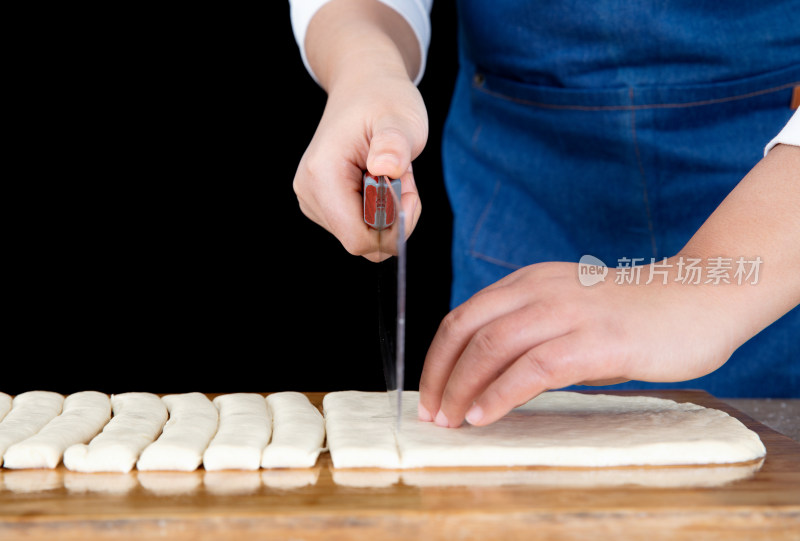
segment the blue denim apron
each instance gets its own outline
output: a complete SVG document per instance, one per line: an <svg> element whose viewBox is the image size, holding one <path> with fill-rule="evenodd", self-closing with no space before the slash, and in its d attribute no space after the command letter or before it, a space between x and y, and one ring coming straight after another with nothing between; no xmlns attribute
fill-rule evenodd
<svg viewBox="0 0 800 541"><path fill-rule="evenodd" d="M460 70L443 138L443 168L454 217L452 305L458 305L478 290L520 267L543 261L577 261L588 253L614 268L624 259L640 258L644 263L675 255L722 200L762 157L764 147L789 120L792 87L800 83L800 0L774 2L691 0L628 2L624 0L563 1L461 0L458 5ZM724 366L712 374L689 382L660 384L630 382L612 388L700 388L722 397L800 397L800 309L796 308L740 348ZM759 254L736 254L750 258Z"/></svg>

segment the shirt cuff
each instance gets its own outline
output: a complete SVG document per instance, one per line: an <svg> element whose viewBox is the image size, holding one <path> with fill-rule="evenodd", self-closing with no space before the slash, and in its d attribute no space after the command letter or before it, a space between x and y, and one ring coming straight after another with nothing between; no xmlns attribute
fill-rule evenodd
<svg viewBox="0 0 800 541"><path fill-rule="evenodd" d="M764 155L765 155L775 146L779 144L786 144L796 146L800 146L800 110L797 109L786 125L778 134L765 148Z"/></svg>
<svg viewBox="0 0 800 541"><path fill-rule="evenodd" d="M415 85L419 83L423 76L425 70L427 54L431 35L430 12L433 0L378 0L383 4L395 10L406 20L414 32L419 45L420 57L420 67L414 81ZM304 45L307 28L315 13L330 0L290 0L290 15L293 32L305 67L315 82L320 83L309 65Z"/></svg>

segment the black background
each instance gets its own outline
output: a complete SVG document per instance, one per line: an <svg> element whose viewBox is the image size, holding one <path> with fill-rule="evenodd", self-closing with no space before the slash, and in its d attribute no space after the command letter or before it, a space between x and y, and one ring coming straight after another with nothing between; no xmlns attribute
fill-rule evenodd
<svg viewBox="0 0 800 541"><path fill-rule="evenodd" d="M336 239L301 215L291 186L295 170L323 110L326 96L305 71L291 31L288 2L269 2L256 8L195 8L190 12L98 12L51 14L39 36L21 43L9 81L15 97L8 105L13 118L6 173L4 255L4 342L0 390L13 394L32 389L176 392L380 390L384 385L378 344L376 266L346 253ZM413 166L424 207L421 219L409 242L407 389L416 387L427 347L448 307L450 280L450 213L441 179L440 136L457 67L454 10L450 2L435 2L428 69L420 86L430 114L429 144Z"/></svg>

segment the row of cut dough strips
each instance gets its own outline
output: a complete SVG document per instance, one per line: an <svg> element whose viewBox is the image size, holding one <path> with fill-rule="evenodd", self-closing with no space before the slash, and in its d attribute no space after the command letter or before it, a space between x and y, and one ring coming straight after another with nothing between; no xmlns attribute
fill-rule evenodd
<svg viewBox="0 0 800 541"><path fill-rule="evenodd" d="M322 416L305 395L295 392L281 392L265 396L253 393L236 393L217 396L213 401L200 392L160 396L145 392L132 392L110 395L95 391L82 391L65 396L51 391L29 391L13 397L0 392L0 466L11 469L54 468L62 461L67 469L80 472L128 472L135 467L139 470L193 471L202 464L206 470L276 468L306 468L314 465L323 446L325 430Z"/></svg>

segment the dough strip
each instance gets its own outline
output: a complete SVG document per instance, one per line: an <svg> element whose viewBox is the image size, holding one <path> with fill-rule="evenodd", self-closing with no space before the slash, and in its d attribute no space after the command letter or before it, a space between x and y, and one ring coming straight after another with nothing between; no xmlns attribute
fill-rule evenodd
<svg viewBox="0 0 800 541"><path fill-rule="evenodd" d="M102 432L87 444L83 443L73 445L66 449L63 459L65 467L70 470L81 472L116 472L125 473L132 470L142 450L159 436L168 418L167 407L157 394L143 392L129 392L111 396L113 416Z"/></svg>
<svg viewBox="0 0 800 541"><path fill-rule="evenodd" d="M32 436L9 447L4 454L5 467L13 469L34 468L55 468L61 461L64 451L73 444L87 442L100 432L111 416L111 407L109 395L95 391L82 391L68 395L63 402L63 411L51 420L38 432Z"/></svg>
<svg viewBox="0 0 800 541"><path fill-rule="evenodd" d="M208 471L231 469L244 470L259 470L262 453L270 439L272 428L272 419L264 396L254 393L233 393L218 396L212 401L219 412L219 426L217 432L203 456L203 467Z"/></svg>
<svg viewBox="0 0 800 541"><path fill-rule="evenodd" d="M266 400L273 417L272 439L263 452L261 463L263 468L307 468L315 465L325 440L325 423L322 415L303 393L287 391L268 395Z"/></svg>
<svg viewBox="0 0 800 541"><path fill-rule="evenodd" d="M142 471L155 470L195 471L202 462L203 453L214 436L218 425L218 411L211 401L201 392L166 395L162 398L169 412L169 417L159 438L145 448L137 462L137 468Z"/></svg>
<svg viewBox="0 0 800 541"><path fill-rule="evenodd" d="M2 466L5 452L12 445L34 435L51 420L57 416L62 410L64 399L63 395L48 391L28 391L18 395L13 399L11 411L5 416L0 424L0 466Z"/></svg>

